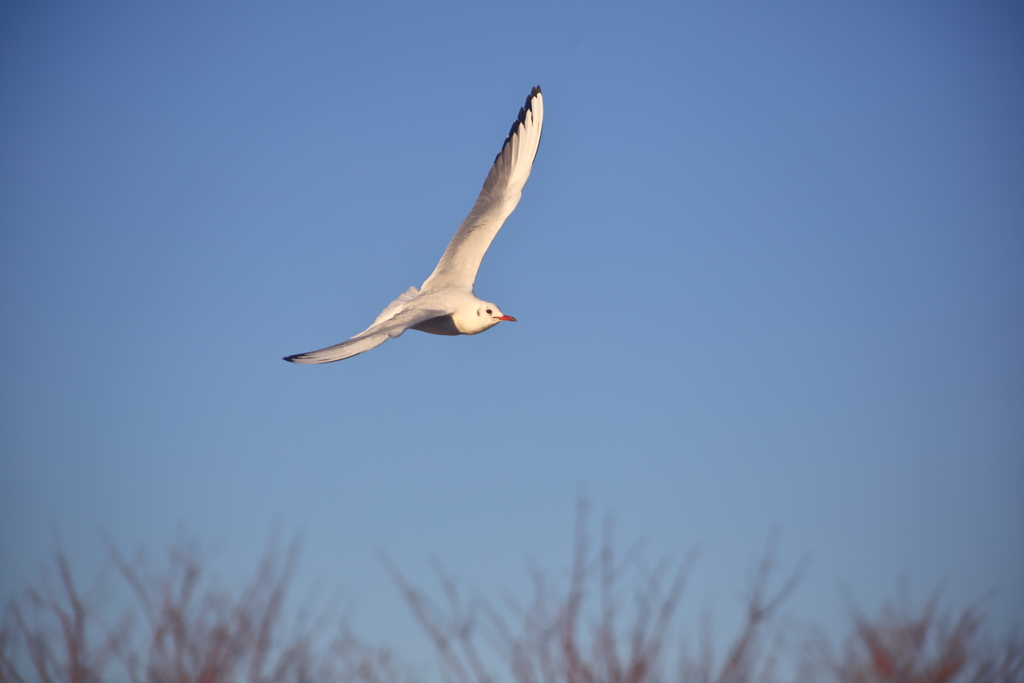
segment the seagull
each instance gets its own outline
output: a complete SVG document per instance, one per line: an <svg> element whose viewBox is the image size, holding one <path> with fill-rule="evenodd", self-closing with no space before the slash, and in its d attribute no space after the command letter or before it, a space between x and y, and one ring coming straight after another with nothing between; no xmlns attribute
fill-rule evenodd
<svg viewBox="0 0 1024 683"><path fill-rule="evenodd" d="M474 293L473 287L480 264L495 235L520 201L521 193L531 171L541 138L543 118L543 101L541 89L538 85L531 90L488 174L476 202L448 245L435 269L419 289L411 287L388 305L367 329L344 342L320 350L284 357L286 361L304 364L318 364L342 360L375 348L390 338L397 338L409 329L440 335L479 334L504 321L516 322L516 318L505 314L494 304L479 299Z"/></svg>

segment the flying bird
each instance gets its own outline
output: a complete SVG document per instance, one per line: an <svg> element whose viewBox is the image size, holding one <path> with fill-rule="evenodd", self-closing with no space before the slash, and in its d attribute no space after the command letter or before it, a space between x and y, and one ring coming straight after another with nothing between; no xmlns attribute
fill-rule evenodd
<svg viewBox="0 0 1024 683"><path fill-rule="evenodd" d="M375 348L390 338L397 338L409 329L440 335L479 334L504 321L517 321L514 317L505 314L494 304L479 299L474 293L473 286L481 261L494 237L520 200L522 190L529 176L541 137L543 118L543 97L539 86L533 88L496 157L474 206L451 240L434 270L420 288L411 287L386 307L369 328L346 341L323 349L285 357L286 361L305 364L316 364L338 361Z"/></svg>

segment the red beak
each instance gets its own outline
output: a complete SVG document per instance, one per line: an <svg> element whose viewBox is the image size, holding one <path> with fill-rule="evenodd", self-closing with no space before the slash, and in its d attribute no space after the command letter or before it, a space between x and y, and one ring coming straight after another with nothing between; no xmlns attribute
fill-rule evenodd
<svg viewBox="0 0 1024 683"><path fill-rule="evenodd" d="M494 318L497 320L502 321L506 321L517 322L516 318L513 317L508 315L503 315L505 316L495 316Z"/></svg>

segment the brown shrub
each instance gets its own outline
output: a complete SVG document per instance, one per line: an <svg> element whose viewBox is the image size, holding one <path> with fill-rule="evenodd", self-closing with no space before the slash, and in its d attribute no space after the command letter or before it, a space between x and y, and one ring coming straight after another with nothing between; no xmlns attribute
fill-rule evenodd
<svg viewBox="0 0 1024 683"><path fill-rule="evenodd" d="M765 683L783 679L776 665L782 655L795 654L792 681L854 683L1012 683L1024 680L1024 643L1012 635L996 646L984 636L982 612L972 607L955 616L939 610L937 594L916 612L905 603L888 606L872 619L853 609L851 635L837 652L821 634L805 639L803 652L789 653L771 620L798 582L798 568L773 592L774 542L769 542L750 584L744 621L721 660L714 655L709 627L704 629L696 656L683 655L674 676L665 674L664 650L695 554L691 551L681 562L646 565L638 545L617 556L610 519L605 523L602 542L593 553L588 546L587 502L580 500L568 586L560 589L537 570L532 571L533 595L525 604L507 596L498 604L481 597L466 598L447 573L439 568L440 604L412 585L385 557L384 561L409 608L437 650L441 678L448 683L489 683L507 677L515 683L659 683L673 677L684 683ZM83 593L75 582L69 559L60 552L36 586L9 602L0 625L0 682L86 683L119 680L141 683L192 683L332 681L370 683L402 683L415 679L387 648L368 645L326 607L314 618L287 619L282 608L298 555L298 544L271 544L253 575L236 587L218 588L205 576L197 545L182 540L171 549L166 564L154 571L141 555L129 561L108 544L116 576L127 585L133 603L119 614L101 599L99 580ZM482 652L485 646L498 655L500 666ZM502 678L491 670L498 665L506 671Z"/></svg>
<svg viewBox="0 0 1024 683"><path fill-rule="evenodd" d="M253 575L236 588L216 589L204 575L197 545L181 540L171 549L166 566L154 571L141 555L129 563L111 546L110 551L119 576L129 586L134 602L109 623L102 605L97 604L95 587L83 594L76 585L67 556L59 554L55 557L56 580L45 572L39 584L8 604L0 630L0 681L30 681L78 683L119 680L141 683L297 682L326 680L383 683L402 679L388 651L361 643L343 624L332 628L326 613L310 620L286 620L281 610L298 554L298 544L294 542L282 550L272 543Z"/></svg>
<svg viewBox="0 0 1024 683"><path fill-rule="evenodd" d="M1015 683L1024 679L1024 643L1011 633L998 647L983 631L984 617L975 606L957 614L940 608L938 591L920 609L914 609L904 590L901 601L886 603L876 617L868 618L856 607L851 608L853 627L841 650L837 653L821 635L810 640L804 673L807 681L839 681L843 683Z"/></svg>

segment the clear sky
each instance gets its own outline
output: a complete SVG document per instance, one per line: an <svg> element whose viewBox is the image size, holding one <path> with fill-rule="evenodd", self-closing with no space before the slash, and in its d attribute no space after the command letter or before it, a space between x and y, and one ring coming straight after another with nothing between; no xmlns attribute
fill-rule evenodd
<svg viewBox="0 0 1024 683"><path fill-rule="evenodd" d="M417 582L428 583L431 556L481 591L525 588L528 556L556 575L568 565L575 493L584 486L598 512L613 511L622 540L645 538L653 557L703 547L689 602L727 615L771 529L780 529L782 564L812 559L791 611L827 625L843 617L846 589L868 609L896 593L901 576L920 597L944 582L948 602L962 606L997 588L988 605L998 626L1024 619L1024 12L1010 2L623 3L530 1L514 3L171 3L5 4L0 10L0 487L0 590L5 597L36 576L58 536L84 576L100 565L103 533L124 549L164 549L181 527L216 547L215 564L228 575L253 565L272 526L306 538L299 585L340 585L364 634L415 652L422 641L374 553L383 549ZM425 279L471 205L518 109L537 83L545 93L545 135L522 201L492 245L477 278L476 293L519 319L472 338L410 333L353 359L322 366L295 366L280 358L336 343L364 329L394 296Z"/></svg>

